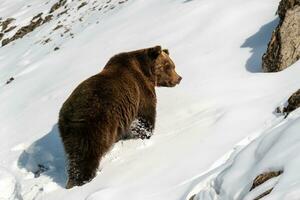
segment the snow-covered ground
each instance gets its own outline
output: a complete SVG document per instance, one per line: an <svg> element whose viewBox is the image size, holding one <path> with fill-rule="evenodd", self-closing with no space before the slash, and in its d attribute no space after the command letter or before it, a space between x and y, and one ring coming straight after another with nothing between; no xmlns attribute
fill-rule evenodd
<svg viewBox="0 0 300 200"><path fill-rule="evenodd" d="M292 114L286 120L274 114L275 108L284 103L289 96L300 87L300 62L282 72L265 74L260 72L261 56L265 51L272 32L279 21L275 15L279 0L146 0L107 0L87 1L88 4L78 9L83 1L75 0L68 0L65 7L55 10L53 19L22 38L0 48L0 134L1 147L0 156L0 199L64 199L111 200L115 199L146 200L177 200L188 199L196 193L199 200L217 199L221 200L250 199L255 197L257 191L248 192L254 178L265 170L284 170L283 174L275 180L270 180L269 187L277 184L268 199L298 199L300 191L298 169L299 136L296 135L300 125L299 110ZM169 49L171 56L176 64L178 73L183 77L182 83L174 88L157 88L158 106L157 125L154 136L149 140L133 140L117 143L101 163L97 177L86 185L69 190L63 189L66 180L65 165L65 157L57 128L58 111L64 101L75 87L86 78L100 71L110 57L116 53L153 46L158 44ZM11 17L16 19L12 25L23 26L29 23L32 17L43 11L45 17L56 0L43 1L39 0L0 0L0 16L4 19ZM4 83L11 77L16 79L9 84ZM10 37L16 32L17 28L4 37ZM69 9L67 13L59 16L65 9ZM63 26L56 30L57 25Z"/></svg>

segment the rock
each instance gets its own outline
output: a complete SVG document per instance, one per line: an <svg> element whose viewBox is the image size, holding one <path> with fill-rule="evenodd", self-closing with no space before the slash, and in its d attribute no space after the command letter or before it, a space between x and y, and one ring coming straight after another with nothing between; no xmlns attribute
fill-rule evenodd
<svg viewBox="0 0 300 200"><path fill-rule="evenodd" d="M34 21L42 17L43 13L42 12L33 17L31 21Z"/></svg>
<svg viewBox="0 0 300 200"><path fill-rule="evenodd" d="M55 51L59 50L59 47L55 47L54 50Z"/></svg>
<svg viewBox="0 0 300 200"><path fill-rule="evenodd" d="M261 199L266 196L272 192L273 188L272 188L268 190L258 196L254 199L252 200L257 200Z"/></svg>
<svg viewBox="0 0 300 200"><path fill-rule="evenodd" d="M10 79L6 81L6 85L7 84L11 83L14 79L12 76Z"/></svg>
<svg viewBox="0 0 300 200"><path fill-rule="evenodd" d="M295 4L295 6L291 8L288 6L284 6L283 2L290 2L293 0L282 0L279 7L278 12L284 18L280 20L279 24L272 34L271 41L269 42L267 52L263 55L262 62L262 68L264 72L276 72L281 71L296 62L300 57L300 5ZM285 9L289 9L285 12L284 11ZM286 5L291 5L290 3Z"/></svg>
<svg viewBox="0 0 300 200"><path fill-rule="evenodd" d="M0 23L2 24L0 24L2 27L2 32L4 32L8 27L10 23L11 25L11 21L12 22L16 19L12 18L8 18L4 21Z"/></svg>
<svg viewBox="0 0 300 200"><path fill-rule="evenodd" d="M47 15L43 21L43 25L44 24L50 21L51 19L52 21L53 15Z"/></svg>
<svg viewBox="0 0 300 200"><path fill-rule="evenodd" d="M63 25L58 25L52 30L54 31L59 29L63 27Z"/></svg>
<svg viewBox="0 0 300 200"><path fill-rule="evenodd" d="M2 41L2 46L3 46L7 45L10 41L10 39L8 38L4 39Z"/></svg>
<svg viewBox="0 0 300 200"><path fill-rule="evenodd" d="M78 8L78 10L88 4L86 3L88 2L83 2L78 6L77 10Z"/></svg>
<svg viewBox="0 0 300 200"><path fill-rule="evenodd" d="M49 12L50 13L52 13L58 9L66 4L67 0L60 0L52 6Z"/></svg>
<svg viewBox="0 0 300 200"><path fill-rule="evenodd" d="M275 114L282 114L283 112L283 110L281 106L280 106L276 107L276 109L274 111Z"/></svg>
<svg viewBox="0 0 300 200"><path fill-rule="evenodd" d="M17 27L18 26L11 26L11 27L5 30L4 33L7 33L11 31Z"/></svg>
<svg viewBox="0 0 300 200"><path fill-rule="evenodd" d="M42 44L46 44L50 42L51 40L52 39L48 38L42 42L44 43Z"/></svg>
<svg viewBox="0 0 300 200"><path fill-rule="evenodd" d="M3 33L0 33L0 41L3 39L4 35Z"/></svg>
<svg viewBox="0 0 300 200"><path fill-rule="evenodd" d="M277 13L279 16L281 20L283 20L288 9L289 10L293 8L297 5L300 5L300 0L282 0L279 5L277 12Z"/></svg>
<svg viewBox="0 0 300 200"><path fill-rule="evenodd" d="M268 180L272 178L276 177L282 174L284 172L282 171L277 171L273 172L269 172L263 173L257 176L254 180L251 188L250 191L257 187L258 186L262 184Z"/></svg>
<svg viewBox="0 0 300 200"><path fill-rule="evenodd" d="M41 17L37 19L33 19L30 24L20 28L16 33L11 39L12 41L23 37L27 34L31 32L42 24L43 20Z"/></svg>
<svg viewBox="0 0 300 200"><path fill-rule="evenodd" d="M57 14L57 18L58 17L62 15L67 14L68 10L68 9L65 10Z"/></svg>
<svg viewBox="0 0 300 200"><path fill-rule="evenodd" d="M285 119L289 114L289 113L300 107L300 89L294 93L289 97L288 101L288 105L284 108L283 109L283 113L285 113Z"/></svg>
<svg viewBox="0 0 300 200"><path fill-rule="evenodd" d="M8 44L13 41L18 40L16 39L22 38L29 33L33 31L40 26L49 21L52 19L53 15L49 15L44 18L46 19L43 19L42 14L44 13L39 13L39 14L33 17L28 25L24 26L17 30L17 31L11 38L7 38L2 41L2 46L4 46Z"/></svg>
<svg viewBox="0 0 300 200"><path fill-rule="evenodd" d="M271 179L280 175L284 172L282 171L271 171L273 172L269 172L263 173L257 176L254 180L251 188L250 191L257 187L261 185L270 179ZM269 194L273 189L273 188L270 189L264 192L255 198L254 200L258 200Z"/></svg>
<svg viewBox="0 0 300 200"><path fill-rule="evenodd" d="M38 164L38 169L32 173L34 173L34 178L36 178L40 177L41 174L49 170L49 167L45 166L42 164Z"/></svg>

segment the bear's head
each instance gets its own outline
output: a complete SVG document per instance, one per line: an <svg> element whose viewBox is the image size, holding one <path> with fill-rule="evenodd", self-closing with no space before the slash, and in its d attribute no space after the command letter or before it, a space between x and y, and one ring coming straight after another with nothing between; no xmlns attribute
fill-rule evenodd
<svg viewBox="0 0 300 200"><path fill-rule="evenodd" d="M153 64L151 68L152 73L155 77L155 82L156 86L167 87L173 87L178 84L179 84L182 79L182 77L178 75L176 71L175 70L175 65L174 63L169 56L169 51L166 49L162 49L161 46L156 46L148 49L148 53L149 57L153 60Z"/></svg>

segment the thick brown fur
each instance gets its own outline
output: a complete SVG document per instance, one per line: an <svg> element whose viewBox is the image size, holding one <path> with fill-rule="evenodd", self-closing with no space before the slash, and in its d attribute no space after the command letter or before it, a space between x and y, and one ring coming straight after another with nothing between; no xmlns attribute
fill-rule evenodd
<svg viewBox="0 0 300 200"><path fill-rule="evenodd" d="M130 126L135 119L143 119L152 132L155 126L156 108L156 101L155 86L173 87L180 82L181 78L175 71L175 66L169 56L168 50L162 50L160 46L129 52L119 54L112 57L101 72L89 78L81 83L73 92L63 105L59 114L59 122L58 122L60 133L69 162L68 171L68 182L66 188L83 185L95 177L98 166L101 159L118 140L137 137L130 134Z"/></svg>

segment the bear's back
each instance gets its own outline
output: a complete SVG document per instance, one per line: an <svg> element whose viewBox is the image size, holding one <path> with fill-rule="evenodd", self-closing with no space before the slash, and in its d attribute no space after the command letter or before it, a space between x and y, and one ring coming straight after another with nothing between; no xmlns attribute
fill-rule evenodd
<svg viewBox="0 0 300 200"><path fill-rule="evenodd" d="M132 112L137 109L139 98L139 87L129 78L125 74L105 73L100 73L87 79L78 85L63 105L60 112L59 117L61 120L73 122L81 122L85 123L89 121L89 123L93 123L94 120L100 121L106 120L110 120L109 117L115 115L119 113L125 112L124 109L129 106L133 107Z"/></svg>

